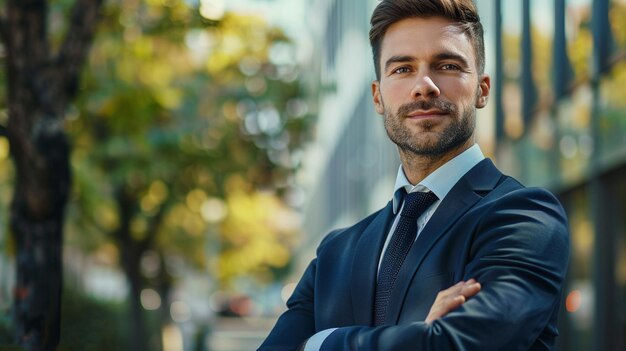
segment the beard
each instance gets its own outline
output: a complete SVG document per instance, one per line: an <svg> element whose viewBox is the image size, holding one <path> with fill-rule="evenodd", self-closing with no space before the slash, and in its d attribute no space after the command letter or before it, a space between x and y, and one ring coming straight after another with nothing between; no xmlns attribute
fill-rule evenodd
<svg viewBox="0 0 626 351"><path fill-rule="evenodd" d="M473 135L475 128L475 108L466 108L462 116L459 115L458 109L454 104L435 99L427 101L418 101L402 105L395 114L385 107L384 112L384 123L386 131L389 137L401 150L421 156L437 156L442 155L458 147L467 141ZM438 135L436 139L426 138L421 138L417 133L413 133L407 126L403 125L403 121L409 113L418 109L428 110L434 108L440 110L448 115L443 118L449 118L450 122L443 130L437 133ZM426 132L432 132L435 125L428 121L423 121L422 126Z"/></svg>

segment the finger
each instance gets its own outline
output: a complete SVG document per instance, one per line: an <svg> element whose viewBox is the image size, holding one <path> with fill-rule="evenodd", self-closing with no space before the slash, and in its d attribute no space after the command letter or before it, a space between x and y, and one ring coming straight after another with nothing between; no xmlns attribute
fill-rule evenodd
<svg viewBox="0 0 626 351"><path fill-rule="evenodd" d="M459 293L467 299L475 295L480 291L482 287L481 284L476 282L476 283L471 284L467 285L464 286Z"/></svg>
<svg viewBox="0 0 626 351"><path fill-rule="evenodd" d="M446 289L441 291L438 293L438 297L445 298L458 295L462 291L463 287L468 283L464 281L461 281Z"/></svg>
<svg viewBox="0 0 626 351"><path fill-rule="evenodd" d="M443 310L445 314L455 309L461 305L466 301L466 299L463 295L459 295L454 297L446 299L447 300L442 301L441 308L441 310Z"/></svg>
<svg viewBox="0 0 626 351"><path fill-rule="evenodd" d="M448 313L462 305L465 301L465 297L462 295L458 295L456 296L450 297L443 299L438 299L432 307L425 321L429 323L444 316Z"/></svg>
<svg viewBox="0 0 626 351"><path fill-rule="evenodd" d="M440 300L435 302L435 310L437 314L442 316L446 314L452 310L455 309L461 305L466 302L466 296L458 294L460 295L451 296Z"/></svg>

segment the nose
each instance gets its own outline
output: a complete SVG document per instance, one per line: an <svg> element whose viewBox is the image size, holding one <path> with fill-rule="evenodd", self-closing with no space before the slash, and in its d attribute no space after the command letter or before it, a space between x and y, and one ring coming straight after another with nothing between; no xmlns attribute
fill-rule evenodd
<svg viewBox="0 0 626 351"><path fill-rule="evenodd" d="M431 98L437 98L440 94L440 90L428 73L423 73L417 75L411 93L412 97Z"/></svg>

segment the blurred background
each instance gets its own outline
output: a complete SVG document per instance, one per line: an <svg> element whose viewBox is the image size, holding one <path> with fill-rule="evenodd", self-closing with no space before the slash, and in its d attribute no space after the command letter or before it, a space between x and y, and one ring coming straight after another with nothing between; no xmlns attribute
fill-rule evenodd
<svg viewBox="0 0 626 351"><path fill-rule="evenodd" d="M374 77L368 38L369 18L377 0L105 0L78 81L78 89L57 118L72 147L68 154L72 176L62 224L63 287L59 350L225 350L256 350L279 315L321 238L332 228L348 225L389 202L399 160L372 105L370 84ZM476 0L486 30L487 71L492 77L492 95L488 108L479 111L477 131L480 147L501 169L529 186L545 186L558 196L569 214L573 254L560 312L559 350L626 350L626 0ZM20 266L38 258L22 252L25 244L14 224L21 173L36 161L17 167L18 151L9 141L14 93L12 65L11 26L0 26L5 40L0 55L5 68L0 73L0 122L3 126L0 139L0 349L11 349L22 326L15 308L28 310L32 305L16 303L49 291L34 291L22 283ZM63 51L76 23L74 0L55 0L42 10L46 18L46 49ZM12 1L0 1L10 20Z"/></svg>

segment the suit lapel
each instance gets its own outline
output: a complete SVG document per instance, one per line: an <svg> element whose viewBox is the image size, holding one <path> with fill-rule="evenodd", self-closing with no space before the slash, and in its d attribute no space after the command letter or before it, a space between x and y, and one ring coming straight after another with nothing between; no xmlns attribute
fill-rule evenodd
<svg viewBox="0 0 626 351"><path fill-rule="evenodd" d="M424 258L437 240L464 214L478 201L483 197L479 194L491 191L496 185L502 175L488 158L478 164L459 180L443 200L424 228L411 248L399 273L392 294L386 317L386 323L396 324L403 306L405 297L413 277L419 269Z"/></svg>
<svg viewBox="0 0 626 351"><path fill-rule="evenodd" d="M373 313L374 297L379 258L388 231L393 218L391 201L372 221L365 229L358 240L352 265L351 284L352 307L356 325L372 325Z"/></svg>

